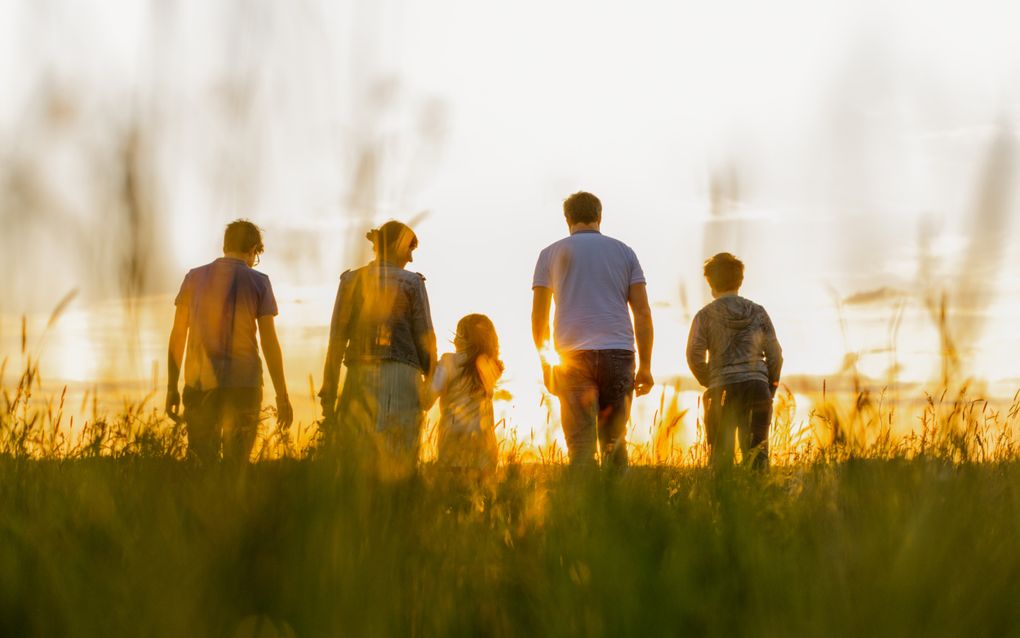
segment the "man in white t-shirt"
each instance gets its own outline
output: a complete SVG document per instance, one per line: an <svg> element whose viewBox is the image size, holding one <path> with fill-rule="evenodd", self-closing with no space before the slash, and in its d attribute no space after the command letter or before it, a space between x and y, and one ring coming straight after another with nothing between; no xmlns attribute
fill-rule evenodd
<svg viewBox="0 0 1020 638"><path fill-rule="evenodd" d="M598 447L604 460L621 467L627 464L626 431L633 394L646 395L654 383L650 368L654 332L643 273L634 251L624 243L600 234L601 202L592 193L578 192L565 199L563 208L570 235L542 250L534 273L532 323L534 341L542 357L543 376L548 390L560 398L562 424L572 465L592 463ZM554 341L559 363L555 363L549 338L550 302L555 300ZM635 367L635 336L637 344L637 363Z"/></svg>

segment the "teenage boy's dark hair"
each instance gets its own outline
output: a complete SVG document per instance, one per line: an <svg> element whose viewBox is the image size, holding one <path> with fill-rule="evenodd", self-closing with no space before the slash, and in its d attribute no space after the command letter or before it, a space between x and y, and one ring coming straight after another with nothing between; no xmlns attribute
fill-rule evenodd
<svg viewBox="0 0 1020 638"><path fill-rule="evenodd" d="M588 192L580 191L569 196L564 202L563 206L566 219L569 224L587 224L601 221L602 206L599 199L594 195Z"/></svg>
<svg viewBox="0 0 1020 638"><path fill-rule="evenodd" d="M224 252L232 252L247 253L254 248L259 254L264 251L261 228L246 219L239 219L227 224L224 235L223 248Z"/></svg>
<svg viewBox="0 0 1020 638"><path fill-rule="evenodd" d="M723 252L715 255L704 263L704 275L714 290L721 291L731 291L739 289L743 280L744 264L732 254Z"/></svg>

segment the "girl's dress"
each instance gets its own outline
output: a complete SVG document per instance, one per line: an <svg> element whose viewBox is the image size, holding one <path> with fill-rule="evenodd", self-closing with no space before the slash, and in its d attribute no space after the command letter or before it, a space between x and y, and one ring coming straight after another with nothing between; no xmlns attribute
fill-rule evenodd
<svg viewBox="0 0 1020 638"><path fill-rule="evenodd" d="M464 368L467 357L461 353L447 353L440 358L431 386L432 398L439 396L440 418L438 426L438 463L450 467L487 471L495 470L497 463L498 451L495 433L492 391L498 372L493 362L483 356L479 358L478 364L482 372L483 384L480 388L473 372Z"/></svg>

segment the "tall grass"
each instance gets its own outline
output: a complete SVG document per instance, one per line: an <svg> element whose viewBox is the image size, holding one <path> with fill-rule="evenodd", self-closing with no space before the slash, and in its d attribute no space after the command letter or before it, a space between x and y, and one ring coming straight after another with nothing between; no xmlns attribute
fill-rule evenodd
<svg viewBox="0 0 1020 638"><path fill-rule="evenodd" d="M807 418L798 420L795 395L785 387L776 395L770 441L773 464L786 465L857 459L907 459L929 457L960 463L1019 460L1018 433L1020 426L1020 390L1007 402L993 402L979 395L971 395L967 383L926 392L905 401L865 387L856 375L850 379L852 391L828 391L825 383L819 393L802 395L814 405ZM162 396L155 388L137 402L124 402L119 411L111 415L101 411L97 391L85 391L76 411L69 406L66 386L57 394L44 394L37 358L22 354L23 368L13 383L0 382L0 456L29 459L70 459L137 455L182 460L186 455L187 444L184 424L166 419L161 410ZM707 450L699 404L695 442L682 446L680 432L690 412L680 404L678 387L671 392L661 391L659 407L653 415L648 443L628 443L632 463L640 465L670 465L695 468L707 464ZM305 435L303 425L293 431L275 427L272 408L265 409L260 425L255 459L302 458L314 454L321 437ZM517 430L503 421L496 425L503 463L563 463L566 453L554 442L519 438ZM435 451L435 423L427 423L423 438L423 449ZM8 358L0 362L0 379L7 380ZM557 428L550 410L544 428Z"/></svg>
<svg viewBox="0 0 1020 638"><path fill-rule="evenodd" d="M784 469L766 477L737 471L721 476L696 468L638 467L621 476L577 473L558 465L508 465L492 495L473 500L431 466L407 482L381 482L360 471L354 458L265 461L237 474L221 466L201 469L165 458L132 456L61 461L0 459L0 634L37 635L586 635L1016 635L1018 616L1014 601L1020 566L1015 540L1020 529L1020 467L1015 462L955 465L941 460L857 460Z"/></svg>
<svg viewBox="0 0 1020 638"><path fill-rule="evenodd" d="M683 450L670 444L680 413L677 404L662 403L651 445L634 451L638 465L621 474L569 469L548 449L535 455L522 442L504 441L504 463L491 485L473 485L428 463L409 480L381 480L351 448L295 447L287 433L266 429L259 442L259 461L246 468L200 467L184 460L185 432L159 415L149 398L110 418L96 413L74 434L62 416L65 397L40 399L38 370L30 360L15 386L4 389L0 415L0 635L305 636L334 635L916 635L1018 635L1015 591L1020 582L1020 466L1012 432L1020 404L1001 413L960 393L928 397L917 417L921 427L910 437L891 437L889 408L873 398L825 396L810 419L825 436L797 436L789 392L779 396L773 440L776 463L769 474L706 469L702 442Z"/></svg>

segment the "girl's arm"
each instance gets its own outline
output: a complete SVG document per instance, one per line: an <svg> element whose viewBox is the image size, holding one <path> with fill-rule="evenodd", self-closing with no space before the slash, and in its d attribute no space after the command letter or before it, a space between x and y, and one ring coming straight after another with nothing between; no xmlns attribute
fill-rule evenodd
<svg viewBox="0 0 1020 638"><path fill-rule="evenodd" d="M426 411L430 409L440 395L445 391L449 376L448 356L444 355L435 368L430 380L427 381L426 391L422 408Z"/></svg>

